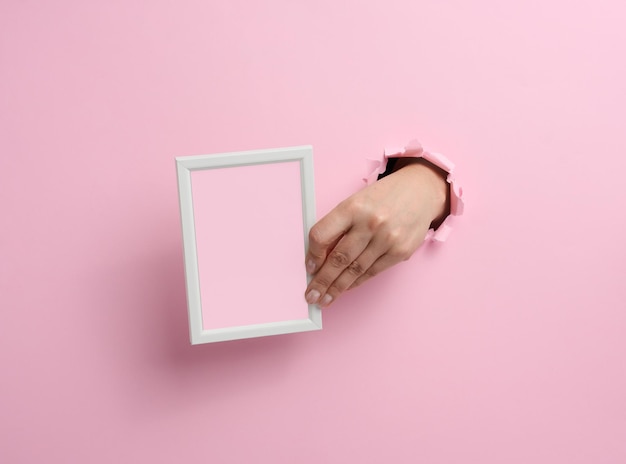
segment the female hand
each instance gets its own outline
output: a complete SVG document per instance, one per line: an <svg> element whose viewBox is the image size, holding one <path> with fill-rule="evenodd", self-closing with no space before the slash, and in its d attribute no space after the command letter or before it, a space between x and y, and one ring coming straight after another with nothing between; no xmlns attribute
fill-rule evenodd
<svg viewBox="0 0 626 464"><path fill-rule="evenodd" d="M422 243L432 223L443 220L447 213L448 186L444 172L421 158L402 158L397 161L395 172L363 189L342 202L312 227L309 234L309 248L305 260L307 272L314 275L305 292L305 298L308 303L326 307L336 300L344 291L357 286L386 269L409 258Z"/></svg>

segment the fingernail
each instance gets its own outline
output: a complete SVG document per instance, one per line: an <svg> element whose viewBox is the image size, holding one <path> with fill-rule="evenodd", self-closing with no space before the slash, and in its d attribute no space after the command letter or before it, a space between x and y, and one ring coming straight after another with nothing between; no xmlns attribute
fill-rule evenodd
<svg viewBox="0 0 626 464"><path fill-rule="evenodd" d="M320 292L316 290L311 290L311 291L307 293L305 297L306 301L310 304L313 304L317 303L317 302L320 297Z"/></svg>
<svg viewBox="0 0 626 464"><path fill-rule="evenodd" d="M306 269L307 273L312 274L315 270L315 264L313 260L309 259L306 263Z"/></svg>
<svg viewBox="0 0 626 464"><path fill-rule="evenodd" d="M320 303L320 306L324 307L328 305L332 302L332 296L328 294L326 294L322 299Z"/></svg>

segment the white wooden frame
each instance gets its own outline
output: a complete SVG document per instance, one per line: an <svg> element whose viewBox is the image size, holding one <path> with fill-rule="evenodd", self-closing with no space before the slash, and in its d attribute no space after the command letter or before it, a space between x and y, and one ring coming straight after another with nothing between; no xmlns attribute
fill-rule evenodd
<svg viewBox="0 0 626 464"><path fill-rule="evenodd" d="M321 310L316 305L308 305L308 318L221 328L206 330L203 325L203 311L214 311L220 308L209 308L207 304L203 305L200 292L200 278L198 270L197 241L194 218L194 205L192 192L191 175L192 171L254 165L298 161L300 168L300 182L301 190L304 251L308 245L308 232L315 221L315 212L313 166L313 154L311 145L295 147L193 156L177 157L176 161L183 242L190 339L192 345L222 341L317 330L322 328ZM303 271L303 284L311 279Z"/></svg>

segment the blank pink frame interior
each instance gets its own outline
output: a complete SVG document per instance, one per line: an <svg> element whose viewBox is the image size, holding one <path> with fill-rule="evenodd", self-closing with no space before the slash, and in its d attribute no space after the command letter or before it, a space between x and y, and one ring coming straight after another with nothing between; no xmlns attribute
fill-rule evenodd
<svg viewBox="0 0 626 464"><path fill-rule="evenodd" d="M308 231L315 221L312 152L311 146L297 147L176 158L182 227L191 343L195 344L321 329L321 313L319 308L307 304L303 296L308 281L304 265Z"/></svg>

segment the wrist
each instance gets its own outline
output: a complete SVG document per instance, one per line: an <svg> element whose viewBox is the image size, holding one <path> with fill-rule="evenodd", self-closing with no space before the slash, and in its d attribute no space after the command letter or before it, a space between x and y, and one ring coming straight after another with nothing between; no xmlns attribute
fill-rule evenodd
<svg viewBox="0 0 626 464"><path fill-rule="evenodd" d="M448 173L439 167L423 158L399 158L393 167L392 174L397 172L402 169L404 173L414 175L414 182L418 182L427 185L430 194L431 224L429 227L436 230L450 213L450 186L447 181Z"/></svg>
<svg viewBox="0 0 626 464"><path fill-rule="evenodd" d="M435 208L435 211L427 239L439 242L445 242L451 231L455 216L463 215L464 203L462 198L463 190L455 179L453 172L455 167L453 162L441 154L433 152L425 151L417 140L411 140L405 147L386 149L380 159L371 159L368 175L362 179L369 185L391 174L405 169L413 164L403 160L407 158L412 159L423 159L421 166L429 166L437 173L445 179L445 205L442 215L440 209ZM441 184L437 182L438 186L435 190L441 192Z"/></svg>

